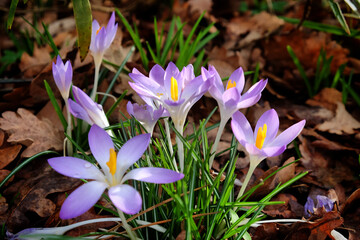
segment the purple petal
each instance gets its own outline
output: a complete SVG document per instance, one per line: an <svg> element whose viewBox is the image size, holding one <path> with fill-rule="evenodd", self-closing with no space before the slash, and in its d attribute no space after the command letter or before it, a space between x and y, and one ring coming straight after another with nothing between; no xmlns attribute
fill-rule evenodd
<svg viewBox="0 0 360 240"><path fill-rule="evenodd" d="M133 90L140 95L150 98L155 99L159 99L159 97L155 95L155 92L151 91L147 88L140 84L129 82L128 83ZM163 93L161 92L156 92L159 93Z"/></svg>
<svg viewBox="0 0 360 240"><path fill-rule="evenodd" d="M49 164L54 170L63 175L74 178L87 179L92 179L101 181L105 181L105 179L103 173L96 167L92 164L84 160L78 158L70 157L54 157L56 158L47 159Z"/></svg>
<svg viewBox="0 0 360 240"><path fill-rule="evenodd" d="M132 187L126 184L121 184L123 185L118 185L110 188L109 191L109 196L111 200L118 209L127 214L134 214L138 213L141 209L142 204L142 200L140 195L138 191L137 191Z"/></svg>
<svg viewBox="0 0 360 240"><path fill-rule="evenodd" d="M165 72L163 68L159 65L157 64L150 70L149 74L149 78L155 80L159 85L163 85L164 83L164 78Z"/></svg>
<svg viewBox="0 0 360 240"><path fill-rule="evenodd" d="M244 73L242 68L240 67L234 71L231 75L229 79L229 81L231 80L235 82L236 82L236 90L237 88L239 93L241 93L243 90L245 82Z"/></svg>
<svg viewBox="0 0 360 240"><path fill-rule="evenodd" d="M238 111L233 114L231 124L232 130L235 136L239 142L243 145L245 145L241 142L247 142L251 144L254 144L254 137L252 129L250 124L246 118L241 112Z"/></svg>
<svg viewBox="0 0 360 240"><path fill-rule="evenodd" d="M293 125L287 129L275 138L273 142L269 143L269 146L285 146L287 145L295 139L300 133L304 127L306 122L307 121L303 120Z"/></svg>
<svg viewBox="0 0 360 240"><path fill-rule="evenodd" d="M100 111L98 104L93 101L88 95L79 88L75 86L73 86L72 89L74 97L77 103L81 105L82 107L87 109L87 111L97 112Z"/></svg>
<svg viewBox="0 0 360 240"><path fill-rule="evenodd" d="M68 219L73 218L79 216L89 210L100 198L107 186L105 182L92 181L81 186L74 191L68 197L64 202L61 208L60 213L60 219Z"/></svg>
<svg viewBox="0 0 360 240"><path fill-rule="evenodd" d="M240 99L240 92L235 88L231 88L227 90L223 93L222 99L224 104L226 108L231 108L229 109L235 108Z"/></svg>
<svg viewBox="0 0 360 240"><path fill-rule="evenodd" d="M142 167L144 168L139 168L131 170L130 172L126 174L122 180L122 182L124 182L131 179L146 182L160 184L165 184L174 182L179 180L183 178L185 176L181 173L179 173L168 169L151 167Z"/></svg>
<svg viewBox="0 0 360 240"><path fill-rule="evenodd" d="M310 213L314 213L314 209L315 207L313 199L310 197L308 197L304 207L304 213L306 214L303 214L307 217L310 217L311 216Z"/></svg>
<svg viewBox="0 0 360 240"><path fill-rule="evenodd" d="M136 136L127 141L121 148L118 153L117 158L117 177L122 177L129 167L133 165L134 163L140 159L140 158L144 153L148 146L150 142L151 135L149 134L143 134Z"/></svg>
<svg viewBox="0 0 360 240"><path fill-rule="evenodd" d="M327 212L332 211L333 209L334 202L332 200L325 196L319 195L317 195L316 198L317 199L317 203L316 208L320 208L324 207Z"/></svg>
<svg viewBox="0 0 360 240"><path fill-rule="evenodd" d="M276 146L272 147L263 147L261 150L265 153L267 157L272 157L277 156L281 154L286 150L286 146Z"/></svg>
<svg viewBox="0 0 360 240"><path fill-rule="evenodd" d="M93 125L94 123L90 118L88 114L79 104L75 102L71 99L68 99L69 109L70 113L75 117L81 119L85 121L90 125Z"/></svg>
<svg viewBox="0 0 360 240"><path fill-rule="evenodd" d="M266 136L264 141L263 146L266 146L266 144L272 142L276 135L277 135L279 127L279 119L277 114L275 110L274 109L270 109L264 113L263 114L259 119L256 125L254 132L254 138L256 139L259 128L262 127L262 129L265 123L267 125L267 129Z"/></svg>
<svg viewBox="0 0 360 240"><path fill-rule="evenodd" d="M92 25L91 41L90 46L90 51L95 52L97 52L96 42L95 39L96 41L97 32L100 27L99 23L95 20L93 20Z"/></svg>
<svg viewBox="0 0 360 240"><path fill-rule="evenodd" d="M64 86L67 92L69 92L72 81L73 73L72 66L69 60L65 63L65 81Z"/></svg>
<svg viewBox="0 0 360 240"><path fill-rule="evenodd" d="M93 155L105 173L109 173L109 169L106 163L109 161L110 157L110 148L115 149L112 140L106 131L101 128L95 124L91 127L91 128L89 132L88 138L90 149Z"/></svg>
<svg viewBox="0 0 360 240"><path fill-rule="evenodd" d="M260 100L261 96L261 94L257 94L259 95L255 95L247 98L243 97L242 97L240 101L237 105L237 109L247 108L254 105L255 104Z"/></svg>

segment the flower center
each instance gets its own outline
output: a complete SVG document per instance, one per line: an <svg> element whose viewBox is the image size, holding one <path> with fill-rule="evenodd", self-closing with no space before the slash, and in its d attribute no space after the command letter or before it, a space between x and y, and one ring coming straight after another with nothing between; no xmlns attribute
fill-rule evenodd
<svg viewBox="0 0 360 240"><path fill-rule="evenodd" d="M97 36L98 34L102 28L103 27L99 27L99 28L96 33Z"/></svg>
<svg viewBox="0 0 360 240"><path fill-rule="evenodd" d="M177 80L173 77L171 77L171 97L173 101L177 101L178 99L178 85Z"/></svg>
<svg viewBox="0 0 360 240"><path fill-rule="evenodd" d="M113 175L115 174L116 170L116 153L114 149L112 147L110 150L110 154L109 161L106 163L109 168L110 173Z"/></svg>
<svg viewBox="0 0 360 240"><path fill-rule="evenodd" d="M226 90L230 89L231 88L236 87L236 82L231 80L230 78L227 84Z"/></svg>
<svg viewBox="0 0 360 240"><path fill-rule="evenodd" d="M256 141L256 143L255 144L258 149L261 149L263 146L265 138L266 138L267 126L268 125L264 124L263 127L259 127L257 134Z"/></svg>

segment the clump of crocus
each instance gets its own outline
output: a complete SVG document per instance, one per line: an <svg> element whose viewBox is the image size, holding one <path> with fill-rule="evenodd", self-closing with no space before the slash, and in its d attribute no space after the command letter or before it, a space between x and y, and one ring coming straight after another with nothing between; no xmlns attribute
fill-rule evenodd
<svg viewBox="0 0 360 240"><path fill-rule="evenodd" d="M141 123L146 130L146 131L152 135L156 122L162 117L168 117L169 113L161 106L160 105L158 109L155 109L151 106L147 104L141 105L134 103L128 102L127 105L127 112Z"/></svg>
<svg viewBox="0 0 360 240"><path fill-rule="evenodd" d="M314 201L310 196L308 197L304 207L304 213L305 217L309 218L311 215L311 214L315 213L321 209L326 211L327 212L332 211L334 206L334 201L327 197L322 195L317 195L316 198L316 208Z"/></svg>
<svg viewBox="0 0 360 240"><path fill-rule="evenodd" d="M66 132L69 137L73 136L72 135L72 130L71 117L67 100L69 96L69 93L72 81L73 73L71 64L69 60L64 64L60 56L58 54L56 61L56 63L53 62L52 67L53 76L56 84L65 102L66 107L67 111L67 127ZM67 142L67 151L69 155L72 155L73 149L72 151L72 146L71 142Z"/></svg>
<svg viewBox="0 0 360 240"><path fill-rule="evenodd" d="M137 190L126 183L129 180L134 180L152 183L161 184L171 183L182 179L184 175L168 169L150 167L136 168L128 172L128 169L142 156L149 144L150 140L150 134L144 134L134 137L126 142L117 153L113 143L110 137L103 129L96 125L92 125L88 137L89 146L91 151L101 168L101 169L90 163L82 159L71 157L58 157L49 159L48 162L54 170L65 176L82 179L89 179L93 180L86 183L78 188L68 196L64 202L60 211L60 219L68 219L76 217L86 212L99 200L105 189L108 189L109 197L118 210L120 217L123 217L122 211L128 214L135 214L140 211L142 204L141 196ZM126 218L121 221L126 224Z"/></svg>
<svg viewBox="0 0 360 240"><path fill-rule="evenodd" d="M90 47L90 51L94 59L95 67L94 87L92 92L91 97L94 101L95 98L98 84L98 80L99 72L104 53L109 48L115 37L117 31L118 23L115 24L115 13L113 12L106 27L101 27L97 21L93 19L92 26L92 30Z"/></svg>
<svg viewBox="0 0 360 240"><path fill-rule="evenodd" d="M294 140L302 130L305 124L305 119L291 126L287 129L277 136L279 128L279 119L276 110L272 109L265 112L259 119L253 132L250 124L246 118L241 112L237 112L233 115L231 123L233 133L237 139L245 148L249 154L250 160L250 164L249 169L238 196L238 198L242 196L253 172L260 162L267 157L272 157L277 156L284 152L288 144Z"/></svg>
<svg viewBox="0 0 360 240"><path fill-rule="evenodd" d="M209 89L209 92L213 98L217 101L219 107L220 113L221 118L219 127L216 138L211 151L212 155L210 159L209 165L211 169L214 158L218 144L224 128L226 124L233 114L240 109L249 107L253 105L258 102L261 96L261 93L267 84L267 80L261 80L252 86L248 91L243 94L242 93L245 84L245 80L244 73L241 67L235 70L231 75L225 87L220 76L216 70L214 66L210 65L208 69L202 68L202 78L211 80L211 85Z"/></svg>
<svg viewBox="0 0 360 240"><path fill-rule="evenodd" d="M91 125L95 124L101 127L101 128L105 128L109 126L109 122L101 105L93 101L87 94L77 87L73 85L72 89L74 98L76 102L71 99L68 99L69 109L73 116L77 118L81 119L85 121ZM110 136L112 134L109 132Z"/></svg>
<svg viewBox="0 0 360 240"><path fill-rule="evenodd" d="M195 77L193 66L191 64L185 67L180 71L174 63L170 62L165 70L160 65L156 65L149 71L149 77L147 77L134 68L133 71L129 75L135 83L128 82L130 85L139 95L151 98L155 101L161 103L168 111L176 129L182 136L183 132L183 129L187 115L192 106L199 100L208 89L210 85L209 81L207 81L200 76ZM184 155L183 144L177 136L178 152L181 172L184 168Z"/></svg>

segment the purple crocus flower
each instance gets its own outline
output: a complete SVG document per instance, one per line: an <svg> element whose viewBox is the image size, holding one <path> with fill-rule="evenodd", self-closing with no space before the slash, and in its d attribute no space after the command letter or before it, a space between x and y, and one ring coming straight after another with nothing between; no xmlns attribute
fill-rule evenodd
<svg viewBox="0 0 360 240"><path fill-rule="evenodd" d="M64 100L66 100L69 96L69 92L72 81L73 73L71 64L69 60L64 64L60 56L58 54L57 58L56 63L52 62L52 70L54 79L57 86Z"/></svg>
<svg viewBox="0 0 360 240"><path fill-rule="evenodd" d="M313 213L318 209L324 208L326 212L333 211L334 201L327 197L322 195L317 195L316 197L316 201L317 203L315 208L315 205L314 200L310 197L308 197L304 207L304 213L305 217L310 217L311 215L311 213Z"/></svg>
<svg viewBox="0 0 360 240"><path fill-rule="evenodd" d="M162 117L168 117L169 113L161 106L157 109L155 109L151 106L147 104L143 105L133 104L129 101L127 104L127 109L128 113L139 121L144 127L148 133L152 134L153 132L154 127L157 121Z"/></svg>
<svg viewBox="0 0 360 240"><path fill-rule="evenodd" d="M261 116L256 125L254 133L245 116L240 112L235 113L232 118L231 124L233 132L238 141L246 148L253 161L259 162L267 157L271 157L279 155L284 152L288 144L295 139L302 130L305 124L305 119L293 125L277 136L279 128L279 119L276 110L272 109L267 111Z"/></svg>
<svg viewBox="0 0 360 240"><path fill-rule="evenodd" d="M209 93L215 98L219 106L220 113L222 119L226 119L226 123L230 118L236 111L240 109L249 107L253 105L258 102L261 96L261 93L267 84L267 80L261 80L252 86L247 92L242 95L241 94L244 88L245 83L245 79L243 70L241 67L235 70L231 75L226 85L225 89L220 76L216 70L214 66L210 65L207 71L203 66L201 70L203 78L206 79L211 79L212 84L209 89Z"/></svg>
<svg viewBox="0 0 360 240"><path fill-rule="evenodd" d="M201 76L195 77L193 66L190 64L182 69L182 71L179 70L174 63L170 62L165 70L160 65L156 65L149 71L149 77L147 77L134 68L132 72L129 75L135 83L129 82L130 86L140 95L151 98L156 101L160 102L168 111L172 119L177 130L182 132L182 127L184 126L185 120L190 109L202 96L207 91L209 86L209 82L203 79Z"/></svg>
<svg viewBox="0 0 360 240"><path fill-rule="evenodd" d="M101 59L103 54L108 48L109 48L115 37L117 30L118 24L116 23L115 25L115 12L112 12L112 14L106 27L100 27L99 22L98 24L97 20L93 20L92 25L92 33L91 37L90 50L95 58L96 55L101 55Z"/></svg>
<svg viewBox="0 0 360 240"><path fill-rule="evenodd" d="M101 127L104 128L109 126L109 122L108 121L101 105L95 102L84 92L79 88L73 85L72 89L74 97L76 101L75 103L72 99L68 99L69 107L69 109L73 116L74 116L85 121L89 124L91 125L96 124Z"/></svg>
<svg viewBox="0 0 360 240"><path fill-rule="evenodd" d="M78 158L70 157L58 157L49 159L48 162L54 170L66 176L82 179L90 179L95 181L89 181L72 192L64 202L60 211L60 219L68 219L76 217L88 211L100 198L105 189L108 189L109 196L114 205L123 212L130 214L135 214L140 211L142 204L141 194L131 186L124 183L129 180L134 180L160 184L171 183L182 179L184 175L168 169L148 167L140 168L136 168L126 173L129 168L142 156L149 144L150 140L150 134L145 134L139 135L127 141L117 153L110 137L103 129L96 125L93 125L90 130L88 139L91 152L99 164L101 169L86 161Z"/></svg>

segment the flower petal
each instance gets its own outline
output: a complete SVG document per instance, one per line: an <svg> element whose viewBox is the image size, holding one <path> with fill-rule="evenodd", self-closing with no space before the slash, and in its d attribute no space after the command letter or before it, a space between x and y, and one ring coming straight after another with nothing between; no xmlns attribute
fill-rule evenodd
<svg viewBox="0 0 360 240"><path fill-rule="evenodd" d="M232 80L234 82L236 82L236 88L240 94L242 92L245 84L245 79L243 69L240 67L234 71L231 75L229 79L229 81Z"/></svg>
<svg viewBox="0 0 360 240"><path fill-rule="evenodd" d="M250 124L246 118L241 112L238 111L233 114L231 124L232 130L234 134L237 139L243 146L245 142L251 143L249 144L254 144L254 137L252 129Z"/></svg>
<svg viewBox="0 0 360 240"><path fill-rule="evenodd" d="M68 219L73 218L79 216L89 210L100 198L107 186L105 182L92 181L81 186L74 191L68 197L64 202L61 208L60 213L60 219Z"/></svg>
<svg viewBox="0 0 360 240"><path fill-rule="evenodd" d="M261 149L266 155L268 157L272 157L277 156L281 154L286 150L286 146L275 146L271 147L265 147Z"/></svg>
<svg viewBox="0 0 360 240"><path fill-rule="evenodd" d="M183 178L185 176L181 173L179 173L168 169L152 167L142 167L144 168L139 168L131 170L130 172L125 175L122 181L123 182L124 182L130 179L146 182L152 183L161 184L171 183L179 180Z"/></svg>
<svg viewBox="0 0 360 240"><path fill-rule="evenodd" d="M267 126L266 136L264 141L263 146L266 146L267 143L271 143L277 134L278 133L279 125L279 119L277 114L275 110L274 109L270 109L264 113L263 114L259 119L256 125L254 132L254 138L256 138L257 134L258 131L261 126L262 129L265 123Z"/></svg>
<svg viewBox="0 0 360 240"><path fill-rule="evenodd" d="M159 65L157 64L150 70L149 74L149 78L156 81L159 85L163 85L164 81L165 70Z"/></svg>
<svg viewBox="0 0 360 240"><path fill-rule="evenodd" d="M269 144L269 146L285 146L287 145L295 139L300 133L304 127L306 122L307 121L303 120L293 125L287 129L275 138L274 141Z"/></svg>
<svg viewBox="0 0 360 240"><path fill-rule="evenodd" d="M142 200L140 195L138 191L132 187L126 184L122 184L110 188L109 191L109 196L114 205L123 212L127 214L134 214L138 213L141 209L142 204Z"/></svg>
<svg viewBox="0 0 360 240"><path fill-rule="evenodd" d="M88 138L90 149L93 155L105 173L109 173L109 169L106 163L109 161L110 157L110 150L111 148L115 149L114 146L113 142L111 138L106 131L101 128L95 124L91 127L91 128L89 132Z"/></svg>
<svg viewBox="0 0 360 240"><path fill-rule="evenodd" d="M227 90L223 93L222 99L224 104L226 108L231 109L236 109L237 103L239 102L240 98L240 92L235 88L231 88Z"/></svg>
<svg viewBox="0 0 360 240"><path fill-rule="evenodd" d="M106 181L105 180L103 173L96 167L92 164L87 161L78 158L72 157L54 157L56 158L47 159L49 164L54 170L63 175L74 178L91 179L102 181Z"/></svg>
<svg viewBox="0 0 360 240"><path fill-rule="evenodd" d="M82 105L80 105L72 100L73 99L68 99L68 104L70 113L75 117L81 119L85 121L90 125L93 125L94 123L90 118L88 114L85 109L80 106Z"/></svg>
<svg viewBox="0 0 360 240"><path fill-rule="evenodd" d="M143 134L136 136L127 141L121 148L118 153L117 158L117 167L116 176L117 178L121 178L130 166L132 166L135 162L139 160L140 158L144 153L148 146L150 142L151 135L149 134Z"/></svg>

